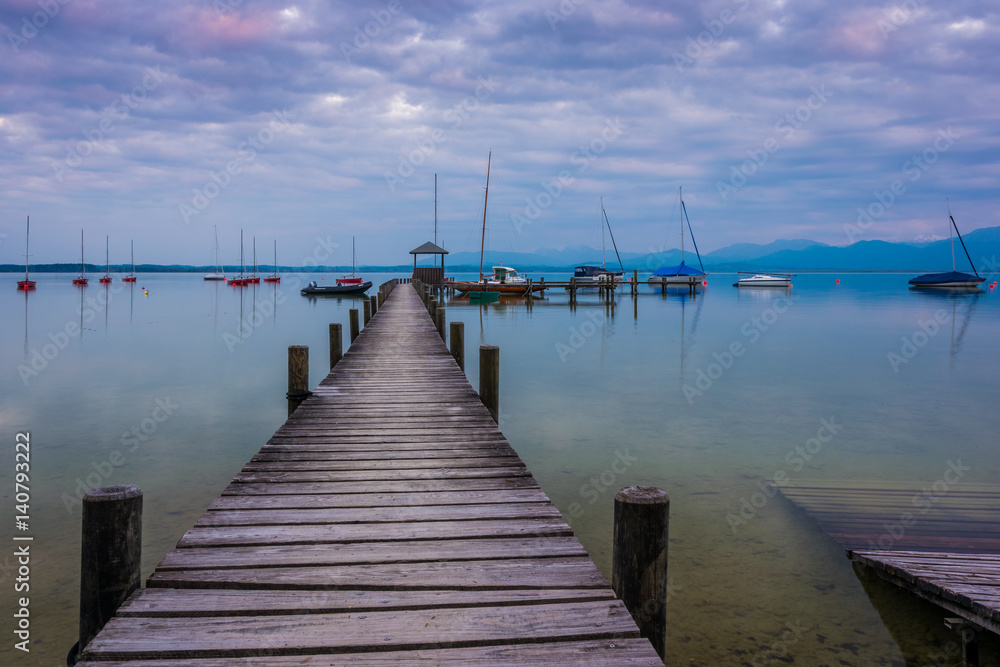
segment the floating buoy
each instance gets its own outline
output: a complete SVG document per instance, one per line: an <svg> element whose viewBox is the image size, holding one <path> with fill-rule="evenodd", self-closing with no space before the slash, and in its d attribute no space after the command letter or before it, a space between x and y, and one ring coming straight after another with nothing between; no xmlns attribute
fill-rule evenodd
<svg viewBox="0 0 1000 667"><path fill-rule="evenodd" d="M703 286L707 286L707 280L703 280Z"/></svg>
<svg viewBox="0 0 1000 667"><path fill-rule="evenodd" d="M840 283L840 279L838 277L836 280L836 284L839 284Z"/></svg>
<svg viewBox="0 0 1000 667"><path fill-rule="evenodd" d="M145 290L145 287L143 291L144 296L148 296L148 290Z"/></svg>

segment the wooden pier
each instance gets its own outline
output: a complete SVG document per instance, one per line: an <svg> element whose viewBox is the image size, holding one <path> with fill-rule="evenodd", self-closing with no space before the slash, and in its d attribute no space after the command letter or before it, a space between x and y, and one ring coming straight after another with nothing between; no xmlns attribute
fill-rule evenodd
<svg viewBox="0 0 1000 667"><path fill-rule="evenodd" d="M1000 518L997 514L1000 492L997 487L961 483L960 462L935 483L905 483L842 481L788 483L780 487L782 494L816 520L822 529L843 547L851 561L880 577L958 617L947 620L950 627L960 631L964 665L977 665L977 634L981 628L1000 635Z"/></svg>
<svg viewBox="0 0 1000 667"><path fill-rule="evenodd" d="M449 352L413 288L405 284L392 291L341 360L162 561L84 651L80 665L148 667L252 665L440 664L659 665L661 660L560 515L504 437Z"/></svg>

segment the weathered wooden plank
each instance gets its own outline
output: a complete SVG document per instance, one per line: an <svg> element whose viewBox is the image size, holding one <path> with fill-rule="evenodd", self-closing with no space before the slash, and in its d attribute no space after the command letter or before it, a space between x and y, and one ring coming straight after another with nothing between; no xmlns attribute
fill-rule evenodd
<svg viewBox="0 0 1000 667"><path fill-rule="evenodd" d="M448 468L397 470L327 471L277 472L241 472L233 480L237 483L320 482L349 481L371 481L432 480L485 478L486 477L505 478L531 475L524 466L507 466L487 468Z"/></svg>
<svg viewBox="0 0 1000 667"><path fill-rule="evenodd" d="M609 588L593 588L458 590L358 590L350 589L326 591L316 590L256 590L145 588L135 592L117 612L123 616L148 616L171 617L192 615L221 616L333 613L404 609L426 609L533 604L590 600L612 600L616 598Z"/></svg>
<svg viewBox="0 0 1000 667"><path fill-rule="evenodd" d="M499 554L508 559L519 558L549 558L588 555L576 538L555 536L539 538L444 539L436 540L261 546L239 546L179 548L168 553L157 567L157 571L184 569L212 569L311 565L309 566L457 560L495 559Z"/></svg>
<svg viewBox="0 0 1000 667"><path fill-rule="evenodd" d="M588 601L571 604L522 605L517 607L484 607L425 610L401 610L363 614L321 614L258 617L156 618L115 617L86 649L84 660L96 654L105 659L239 657L341 652L359 649L391 650L396 647L434 649L508 643L516 636L520 642L567 640L635 638L638 630L620 601Z"/></svg>
<svg viewBox="0 0 1000 667"><path fill-rule="evenodd" d="M270 472L277 471L294 472L298 471L305 472L340 471L346 472L365 471L416 470L431 468L437 469L478 468L510 468L514 466L523 465L519 458L508 456L498 457L457 458L445 459L384 459L374 462L367 460L338 460L334 459L299 461L252 461L243 467L242 472Z"/></svg>
<svg viewBox="0 0 1000 667"><path fill-rule="evenodd" d="M315 494L310 495L240 496L220 496L208 507L209 511L248 509L311 509L334 508L401 507L452 505L494 503L549 502L549 498L538 488L531 489L476 490L406 493Z"/></svg>
<svg viewBox="0 0 1000 667"><path fill-rule="evenodd" d="M387 523L370 526L355 524L318 524L303 526L250 526L196 527L189 530L178 543L178 547L237 545L299 544L341 542L433 539L447 539L457 537L520 537L558 535L572 535L572 531L562 519L518 519L510 520L444 521Z"/></svg>
<svg viewBox="0 0 1000 667"><path fill-rule="evenodd" d="M402 492L425 492L502 489L515 489L538 488L537 482L530 476L512 477L416 480L385 481L293 482L277 482L253 483L238 481L230 484L224 491L224 495L329 494L385 493Z"/></svg>
<svg viewBox="0 0 1000 667"><path fill-rule="evenodd" d="M436 521L457 521L477 519L512 519L561 518L559 511L550 503L516 503L511 502L480 505L460 505L307 509L261 509L206 512L196 523L196 527L213 526L247 526L356 523L373 524L401 522Z"/></svg>
<svg viewBox="0 0 1000 667"><path fill-rule="evenodd" d="M569 665L584 667L613 665L625 667L647 667L663 664L645 639L617 638L610 640L565 641L522 645L492 645L474 648L434 649L356 653L352 652L330 655L242 657L239 664L248 667L271 665L278 667L342 667L353 664L390 665L401 667L423 667L440 664L501 667L522 667L527 664L543 667L565 667ZM129 660L118 662L80 662L77 667L232 667L232 659L202 659L187 658L160 660Z"/></svg>

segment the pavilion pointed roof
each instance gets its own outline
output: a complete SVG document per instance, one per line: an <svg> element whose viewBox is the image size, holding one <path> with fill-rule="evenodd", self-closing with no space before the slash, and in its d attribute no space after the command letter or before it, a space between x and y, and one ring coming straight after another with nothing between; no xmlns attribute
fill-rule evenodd
<svg viewBox="0 0 1000 667"><path fill-rule="evenodd" d="M433 243L429 241L412 250L408 253L416 255L421 254L439 254L444 255L449 254L449 252Z"/></svg>

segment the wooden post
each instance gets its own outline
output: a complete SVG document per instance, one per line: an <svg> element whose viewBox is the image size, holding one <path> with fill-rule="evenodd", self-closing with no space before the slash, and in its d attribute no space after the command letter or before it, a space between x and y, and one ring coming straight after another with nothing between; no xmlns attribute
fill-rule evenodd
<svg viewBox="0 0 1000 667"><path fill-rule="evenodd" d="M436 314L438 303L436 298L430 297L428 304L428 312L431 318L432 323L436 323Z"/></svg>
<svg viewBox="0 0 1000 667"><path fill-rule="evenodd" d="M458 322L454 321L450 323L450 352L463 372L465 369L464 360L465 356L464 335L464 322Z"/></svg>
<svg viewBox="0 0 1000 667"><path fill-rule="evenodd" d="M330 368L331 370L336 365L343 356L342 333L342 325L339 323L329 323Z"/></svg>
<svg viewBox="0 0 1000 667"><path fill-rule="evenodd" d="M378 308L378 304L377 297L373 294L370 298L370 304L371 314L373 318L377 313Z"/></svg>
<svg viewBox="0 0 1000 667"><path fill-rule="evenodd" d="M638 292L638 272L635 268L633 272L632 293L633 295L637 296Z"/></svg>
<svg viewBox="0 0 1000 667"><path fill-rule="evenodd" d="M359 334L360 330L359 323L359 311L356 309L350 309L349 313L350 340L352 344Z"/></svg>
<svg viewBox="0 0 1000 667"><path fill-rule="evenodd" d="M669 497L664 490L654 487L631 486L621 489L614 498L614 528L612 570L612 588L628 609L639 627L641 635L649 640L662 659L665 655L668 529L669 523Z"/></svg>
<svg viewBox="0 0 1000 667"><path fill-rule="evenodd" d="M447 342L446 333L446 308L442 306L436 309L435 324L440 336L444 342Z"/></svg>
<svg viewBox="0 0 1000 667"><path fill-rule="evenodd" d="M288 347L288 391L286 396L288 400L288 411L289 417L304 399L310 395L308 377L309 360L308 355L308 346L292 345Z"/></svg>
<svg viewBox="0 0 1000 667"><path fill-rule="evenodd" d="M366 327L372 316L371 308L371 304L370 300L366 299L363 305L363 322Z"/></svg>
<svg viewBox="0 0 1000 667"><path fill-rule="evenodd" d="M114 615L121 604L140 586L141 574L142 492L137 485L116 485L88 490L83 496L82 505L81 585L79 639L76 655L79 656L90 642Z"/></svg>
<svg viewBox="0 0 1000 667"><path fill-rule="evenodd" d="M479 394L483 403L488 409L494 421L498 423L499 409L499 346L480 345Z"/></svg>

